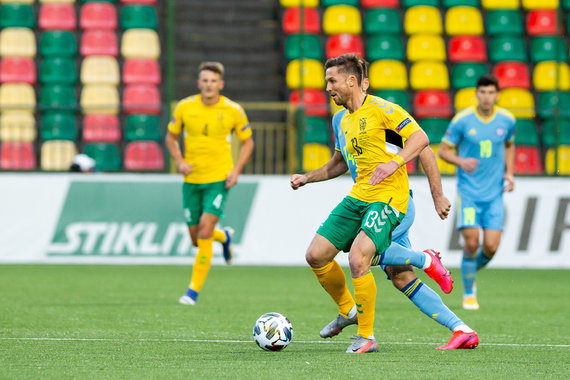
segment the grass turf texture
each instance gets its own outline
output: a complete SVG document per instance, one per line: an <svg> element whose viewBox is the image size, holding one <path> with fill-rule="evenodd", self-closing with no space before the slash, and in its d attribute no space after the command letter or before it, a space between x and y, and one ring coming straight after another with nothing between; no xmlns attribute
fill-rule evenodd
<svg viewBox="0 0 570 380"><path fill-rule="evenodd" d="M344 353L357 329L352 325L336 338L323 340L317 334L338 312L307 267L213 267L196 307L184 306L177 303L187 284L191 268L164 266L59 266L0 265L0 378L220 378L391 378L508 378L567 377L570 372L568 280L569 270L485 270L479 273L478 288L481 311L465 311L461 309L461 288L458 268L454 270L456 288L451 295L443 295L444 302L480 334L481 345L474 350L439 351L434 348L447 342L451 333L418 311L405 296L392 287L380 270L374 270L378 288L375 334L380 346L379 354L351 355ZM261 314L270 311L281 312L291 320L294 330L293 342L283 352L264 352L252 340L252 325ZM429 278L421 277L432 289L437 286Z"/></svg>

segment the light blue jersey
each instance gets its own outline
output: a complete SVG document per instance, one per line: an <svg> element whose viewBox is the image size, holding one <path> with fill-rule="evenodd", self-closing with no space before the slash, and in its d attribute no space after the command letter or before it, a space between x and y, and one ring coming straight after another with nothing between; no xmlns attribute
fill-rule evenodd
<svg viewBox="0 0 570 380"><path fill-rule="evenodd" d="M346 146L346 142L344 134L341 128L341 120L344 115L348 110L344 109L333 115L332 121L332 125L335 138L335 149L340 151L348 167L352 177L353 181L356 181L357 175L358 177L356 162L354 158L348 151Z"/></svg>
<svg viewBox="0 0 570 380"><path fill-rule="evenodd" d="M457 148L457 155L462 158L476 158L479 162L477 169L470 174L458 167L457 172L458 193L460 197L486 202L501 196L503 191L503 179L505 171L505 142L514 141L515 127L515 118L508 110L495 106L493 115L487 120L483 120L477 113L475 105L458 113L451 122L442 141Z"/></svg>

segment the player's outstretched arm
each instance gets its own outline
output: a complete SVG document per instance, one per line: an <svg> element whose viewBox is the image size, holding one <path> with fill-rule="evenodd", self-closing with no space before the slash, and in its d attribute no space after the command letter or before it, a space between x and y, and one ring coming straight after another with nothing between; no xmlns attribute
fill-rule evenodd
<svg viewBox="0 0 570 380"><path fill-rule="evenodd" d="M443 193L440 174L435 154L432 149L428 146L420 153L420 159L421 163L430 185L430 190L436 211L441 219L443 220L447 218L451 207L450 203Z"/></svg>
<svg viewBox="0 0 570 380"><path fill-rule="evenodd" d="M308 183L322 181L335 178L345 173L349 169L341 153L335 150L335 152L329 161L322 167L304 174L293 174L290 179L290 185L295 190Z"/></svg>
<svg viewBox="0 0 570 380"><path fill-rule="evenodd" d="M175 134L168 130L165 140L166 145L172 157L175 161L179 172L185 176L192 172L193 166L186 162L183 158L178 140L179 135Z"/></svg>
<svg viewBox="0 0 570 380"><path fill-rule="evenodd" d="M250 137L243 141L241 146L240 151L237 162L234 167L232 171L227 175L226 180L226 188L229 188L233 186L238 183L238 178L249 159L254 149L254 139Z"/></svg>
<svg viewBox="0 0 570 380"><path fill-rule="evenodd" d="M457 155L453 149L453 147L444 141L442 141L438 153L440 158L447 162L455 165L459 167L466 172L474 172L477 168L479 161L474 158L462 158Z"/></svg>
<svg viewBox="0 0 570 380"><path fill-rule="evenodd" d="M514 190L514 168L515 150L515 146L513 142L505 142L505 166L504 185L505 191L509 192Z"/></svg>

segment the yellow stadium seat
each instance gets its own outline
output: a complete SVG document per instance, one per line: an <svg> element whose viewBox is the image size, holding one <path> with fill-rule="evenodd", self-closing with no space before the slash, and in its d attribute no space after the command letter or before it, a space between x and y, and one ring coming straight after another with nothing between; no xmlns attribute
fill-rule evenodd
<svg viewBox="0 0 570 380"><path fill-rule="evenodd" d="M84 114L118 114L119 110L119 96L117 88L112 85L100 85L90 84L84 86L81 93L80 102Z"/></svg>
<svg viewBox="0 0 570 380"><path fill-rule="evenodd" d="M355 7L347 5L336 5L325 8L323 19L323 29L324 33L329 35L346 33L353 34L360 34L362 30L362 25L360 11Z"/></svg>
<svg viewBox="0 0 570 380"><path fill-rule="evenodd" d="M439 145L437 144L430 144L431 149L433 150L436 155L437 159L437 163L439 168L440 173L444 175L452 175L456 174L457 167L456 166L445 161L438 156ZM421 160L420 163L420 171L425 172L423 167L421 164Z"/></svg>
<svg viewBox="0 0 570 380"><path fill-rule="evenodd" d="M454 105L456 112L458 112L470 106L477 104L476 93L476 88L464 88L457 91L454 101Z"/></svg>
<svg viewBox="0 0 570 380"><path fill-rule="evenodd" d="M121 42L121 55L125 58L141 58L158 59L161 51L158 35L156 31L149 29L143 29L135 28L126 30L123 34Z"/></svg>
<svg viewBox="0 0 570 380"><path fill-rule="evenodd" d="M83 84L106 84L119 85L120 77L119 67L116 59L110 56L87 56L82 62L80 77Z"/></svg>
<svg viewBox="0 0 570 380"><path fill-rule="evenodd" d="M303 169L305 172L317 169L321 167L329 161L331 157L331 153L330 148L326 145L314 143L303 144Z"/></svg>
<svg viewBox="0 0 570 380"><path fill-rule="evenodd" d="M545 61L537 64L534 69L533 76L533 85L535 90L540 91L553 91L558 87L559 90L567 91L570 90L570 72L568 64L560 62L558 65L558 74L557 71L557 66L555 61ZM556 80L558 75L558 81Z"/></svg>
<svg viewBox="0 0 570 380"><path fill-rule="evenodd" d="M337 112L345 108L342 106L337 105L331 97L330 100L330 111L331 115L333 115Z"/></svg>
<svg viewBox="0 0 570 380"><path fill-rule="evenodd" d="M539 9L558 9L559 5L559 0L522 0L522 4L523 8L528 10Z"/></svg>
<svg viewBox="0 0 570 380"><path fill-rule="evenodd" d="M5 56L32 57L36 56L36 40L33 31L27 28L13 27L3 29L0 33L0 56L5 57Z"/></svg>
<svg viewBox="0 0 570 380"><path fill-rule="evenodd" d="M434 35L414 34L409 38L407 48L407 57L409 61L428 60L441 61L445 61L446 57L446 50L444 41L442 37L438 35Z"/></svg>
<svg viewBox="0 0 570 380"><path fill-rule="evenodd" d="M499 96L498 105L511 111L516 118L535 118L535 105L532 93L528 90L516 88L509 88L501 91Z"/></svg>
<svg viewBox="0 0 570 380"><path fill-rule="evenodd" d="M5 4L11 3L28 4L33 4L34 2L34 0L1 0L0 3Z"/></svg>
<svg viewBox="0 0 570 380"><path fill-rule="evenodd" d="M562 145L558 147L558 171L556 174L563 175L570 175L570 146ZM555 148L549 148L546 154L546 172L550 175L555 174L555 153Z"/></svg>
<svg viewBox="0 0 570 380"><path fill-rule="evenodd" d="M67 140L51 140L43 143L41 147L41 166L42 170L51 171L68 171L77 152L74 142Z"/></svg>
<svg viewBox="0 0 570 380"><path fill-rule="evenodd" d="M404 29L407 34L415 34L419 33L428 34L442 34L442 24L440 12L438 8L429 6L415 6L408 9L405 14L404 25Z"/></svg>
<svg viewBox="0 0 570 380"><path fill-rule="evenodd" d="M33 142L37 136L37 132L35 123L35 119L32 113L19 111L5 111L0 116L0 141L25 142Z"/></svg>
<svg viewBox="0 0 570 380"><path fill-rule="evenodd" d="M483 8L486 9L519 9L520 5L520 1L518 0L482 0L481 3Z"/></svg>
<svg viewBox="0 0 570 380"><path fill-rule="evenodd" d="M320 61L312 59L304 59L303 61L302 68L299 60L294 60L288 63L286 74L286 82L289 89L298 89L301 85L301 71L302 73L302 82L304 88L323 89L325 88L324 69L322 64Z"/></svg>
<svg viewBox="0 0 570 380"><path fill-rule="evenodd" d="M410 70L410 84L413 90L419 90L428 89L439 90L445 90L449 89L449 77L447 67L443 62L433 61L420 61L413 64Z"/></svg>
<svg viewBox="0 0 570 380"><path fill-rule="evenodd" d="M28 84L16 84L8 83L0 86L0 111L20 111L35 112L36 98L34 90L32 86Z"/></svg>
<svg viewBox="0 0 570 380"><path fill-rule="evenodd" d="M319 4L319 0L280 0L280 3L282 7L287 8L294 7L298 7L302 5L307 8L314 8L318 6Z"/></svg>
<svg viewBox="0 0 570 380"><path fill-rule="evenodd" d="M370 66L369 71L370 87L373 89L392 89L405 90L408 86L407 73L405 65L401 61L393 60L380 60L373 62Z"/></svg>
<svg viewBox="0 0 570 380"><path fill-rule="evenodd" d="M481 12L476 7L462 6L457 6L448 9L445 21L446 33L449 35L479 35L483 34L484 30Z"/></svg>
<svg viewBox="0 0 570 380"><path fill-rule="evenodd" d="M75 0L39 0L39 3L65 3L72 4L76 2Z"/></svg>

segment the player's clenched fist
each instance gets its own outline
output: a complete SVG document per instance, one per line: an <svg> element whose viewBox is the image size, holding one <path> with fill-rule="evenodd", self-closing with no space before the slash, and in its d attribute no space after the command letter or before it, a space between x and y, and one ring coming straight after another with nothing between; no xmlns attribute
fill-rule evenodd
<svg viewBox="0 0 570 380"><path fill-rule="evenodd" d="M291 176L290 180L290 184L293 190L295 190L302 186L304 186L307 182L307 175L295 174Z"/></svg>

